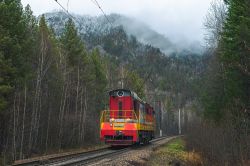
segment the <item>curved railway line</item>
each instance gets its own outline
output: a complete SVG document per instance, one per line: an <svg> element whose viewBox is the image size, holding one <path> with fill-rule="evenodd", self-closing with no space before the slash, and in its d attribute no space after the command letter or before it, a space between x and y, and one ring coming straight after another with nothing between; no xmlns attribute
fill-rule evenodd
<svg viewBox="0 0 250 166"><path fill-rule="evenodd" d="M42 158L35 160L27 160L17 161L12 165L17 166L36 166L40 165L51 166L66 166L81 165L85 165L90 164L109 157L113 158L119 156L117 155L122 154L131 151L136 148L142 148L146 146L150 146L156 144L162 140L166 139L170 140L174 138L176 138L176 136L172 136L174 137L160 137L150 141L150 144L143 146L132 146L119 148L115 148L109 147L90 151L86 152L72 154L47 158Z"/></svg>

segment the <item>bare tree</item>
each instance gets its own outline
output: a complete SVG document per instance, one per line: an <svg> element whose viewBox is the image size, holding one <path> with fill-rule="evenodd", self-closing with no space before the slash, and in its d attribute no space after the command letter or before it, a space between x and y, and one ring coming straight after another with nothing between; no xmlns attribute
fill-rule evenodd
<svg viewBox="0 0 250 166"><path fill-rule="evenodd" d="M215 0L213 1L212 1L211 5L205 19L204 25L207 32L205 35L206 45L207 43L208 48L212 49L216 49L220 40L223 29L224 23L226 19L227 6L225 4L223 0Z"/></svg>

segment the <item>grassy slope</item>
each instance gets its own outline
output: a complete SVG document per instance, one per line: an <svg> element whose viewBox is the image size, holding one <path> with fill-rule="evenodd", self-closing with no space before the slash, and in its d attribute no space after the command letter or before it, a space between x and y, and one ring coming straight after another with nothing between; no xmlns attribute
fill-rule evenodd
<svg viewBox="0 0 250 166"><path fill-rule="evenodd" d="M171 141L163 146L156 149L152 155L148 163L146 164L149 166L158 166L183 165L202 165L201 162L199 155L193 152L190 152L186 151L185 146L185 142L183 138L178 138Z"/></svg>

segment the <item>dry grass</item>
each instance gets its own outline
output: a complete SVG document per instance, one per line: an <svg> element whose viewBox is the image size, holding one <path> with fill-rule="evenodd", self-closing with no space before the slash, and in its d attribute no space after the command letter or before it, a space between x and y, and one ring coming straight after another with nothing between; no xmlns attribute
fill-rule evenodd
<svg viewBox="0 0 250 166"><path fill-rule="evenodd" d="M186 145L184 139L185 138L176 138L165 145L156 149L149 160L149 162L145 165L152 166L169 166L173 165L178 166L176 165L183 166L185 165L190 166L195 166L202 165L202 160L199 154L195 152L190 152L186 150L185 145Z"/></svg>

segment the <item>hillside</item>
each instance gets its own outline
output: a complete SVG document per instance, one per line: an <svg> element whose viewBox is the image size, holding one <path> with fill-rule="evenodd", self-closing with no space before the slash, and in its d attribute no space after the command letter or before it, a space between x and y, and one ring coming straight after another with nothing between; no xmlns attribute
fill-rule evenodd
<svg viewBox="0 0 250 166"><path fill-rule="evenodd" d="M92 46L95 43L91 43L96 38L100 38L106 35L110 29L113 29L118 27L122 27L128 36L134 36L137 40L143 44L150 45L161 50L161 51L167 55L175 55L179 56L191 54L195 53L196 54L202 54L202 48L199 43L186 43L184 40L183 43L174 43L169 39L165 36L153 30L147 25L135 19L125 16L117 14L112 14L107 16L112 25L108 23L104 16L96 16L94 17L86 15L81 16L79 15L74 15L75 19L75 23L78 30L84 41ZM67 20L70 17L63 12L52 12L44 14L49 25L55 29L57 35L60 35L63 31L64 25ZM90 40L87 39L91 36L92 39Z"/></svg>

